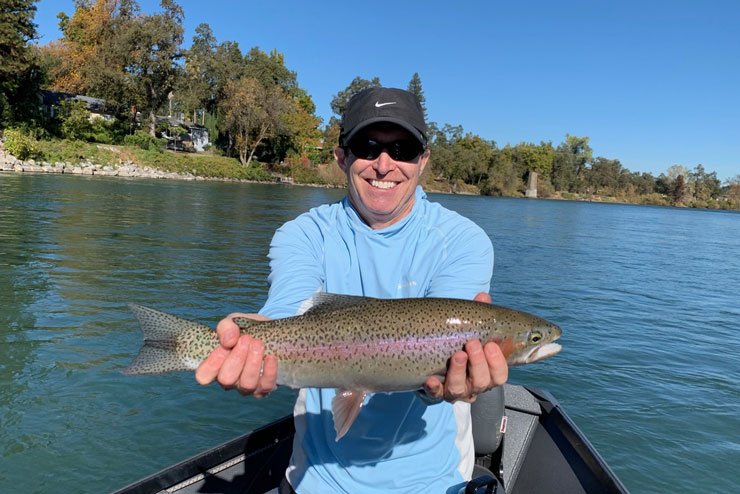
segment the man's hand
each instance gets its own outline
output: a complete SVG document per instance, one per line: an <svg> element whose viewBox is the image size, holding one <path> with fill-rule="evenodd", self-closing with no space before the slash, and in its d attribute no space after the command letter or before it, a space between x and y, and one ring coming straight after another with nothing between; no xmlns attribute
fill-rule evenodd
<svg viewBox="0 0 740 494"><path fill-rule="evenodd" d="M277 366L277 358L272 355L264 356L264 343L247 335L240 335L239 328L233 321L233 317L245 317L260 321L270 320L259 314L247 314L235 313L228 316L219 322L217 329L220 345L200 364L195 373L196 380L202 385L208 385L216 379L225 390L235 389L244 396L251 395L258 399L266 396L276 388Z"/></svg>
<svg viewBox="0 0 740 494"><path fill-rule="evenodd" d="M508 377L508 367L505 359L497 344L490 342L483 347L478 339L466 342L465 351L457 351L450 360L444 384L436 377L429 377L424 385L425 392L432 398L453 402L460 400L471 403L475 401L477 395L505 383ZM491 303L491 298L487 293L481 292L473 299L480 302Z"/></svg>

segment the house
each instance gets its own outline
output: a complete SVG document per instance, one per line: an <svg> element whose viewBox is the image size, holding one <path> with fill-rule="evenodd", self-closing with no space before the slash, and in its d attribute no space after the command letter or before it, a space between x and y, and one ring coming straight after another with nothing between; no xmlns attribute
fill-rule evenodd
<svg viewBox="0 0 740 494"><path fill-rule="evenodd" d="M106 121L111 121L115 118L113 112L107 109L106 101L102 99L68 93L46 90L40 90L41 107L42 111L48 116L53 118L59 113L61 103L66 100L72 100L84 102L90 114L89 116L90 122L100 117Z"/></svg>
<svg viewBox="0 0 740 494"><path fill-rule="evenodd" d="M184 120L180 114L173 117L167 116L155 116L157 124L166 124L172 129L182 128L187 132L169 132L162 136L168 140L167 148L180 151L200 152L204 151L204 147L209 144L209 133L207 127Z"/></svg>

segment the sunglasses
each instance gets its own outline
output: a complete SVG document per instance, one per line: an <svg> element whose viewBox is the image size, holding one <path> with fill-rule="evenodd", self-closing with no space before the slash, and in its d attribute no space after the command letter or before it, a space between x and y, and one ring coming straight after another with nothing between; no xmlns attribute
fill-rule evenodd
<svg viewBox="0 0 740 494"><path fill-rule="evenodd" d="M363 137L359 137L351 140L348 144L350 150L357 158L369 160L374 160L385 150L393 160L408 162L415 160L424 150L423 146L417 139L401 139L390 142L379 142L371 138Z"/></svg>

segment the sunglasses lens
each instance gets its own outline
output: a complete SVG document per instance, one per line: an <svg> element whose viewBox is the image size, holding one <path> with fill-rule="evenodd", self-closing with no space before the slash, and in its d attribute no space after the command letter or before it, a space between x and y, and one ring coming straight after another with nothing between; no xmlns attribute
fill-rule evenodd
<svg viewBox="0 0 740 494"><path fill-rule="evenodd" d="M383 145L371 139L355 139L350 142L349 146L352 153L358 158L370 160L377 158L381 153L383 149Z"/></svg>
<svg viewBox="0 0 740 494"><path fill-rule="evenodd" d="M412 161L421 153L422 149L421 145L418 141L405 139L407 140L399 140L389 144L388 147L390 156L397 161Z"/></svg>
<svg viewBox="0 0 740 494"><path fill-rule="evenodd" d="M411 139L404 139L398 140L388 143L381 143L369 138L361 138L359 139L354 139L349 143L349 147L352 153L358 158L370 160L376 159L385 149L393 160L400 161L413 161L423 150L422 146L418 141Z"/></svg>

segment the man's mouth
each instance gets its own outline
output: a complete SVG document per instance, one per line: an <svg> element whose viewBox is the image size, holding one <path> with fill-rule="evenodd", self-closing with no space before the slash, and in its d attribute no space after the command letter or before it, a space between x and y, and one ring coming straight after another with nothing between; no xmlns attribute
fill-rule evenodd
<svg viewBox="0 0 740 494"><path fill-rule="evenodd" d="M382 189L389 189L394 187L398 184L396 182L388 181L369 180L370 184L374 187Z"/></svg>

